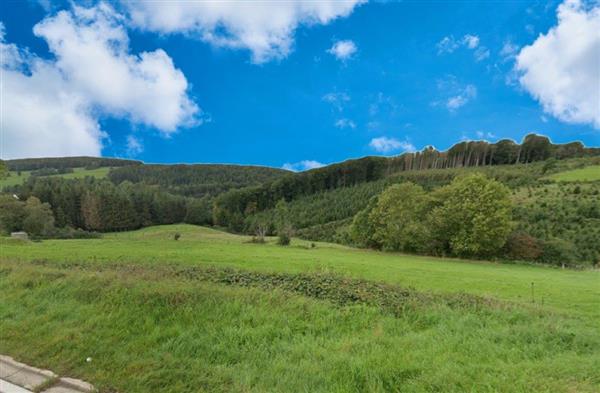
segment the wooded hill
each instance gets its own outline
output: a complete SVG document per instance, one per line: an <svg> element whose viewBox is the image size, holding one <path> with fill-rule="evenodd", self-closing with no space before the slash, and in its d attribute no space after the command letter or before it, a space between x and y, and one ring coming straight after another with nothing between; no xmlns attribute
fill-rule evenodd
<svg viewBox="0 0 600 393"><path fill-rule="evenodd" d="M112 169L107 177L115 184L127 181L134 183L143 183L149 185L155 185L166 191L175 194L194 197L215 196L231 189L259 185L274 180L290 173L286 170L268 167L235 165L202 164L188 165L180 164L174 165L147 165L123 166Z"/></svg>
<svg viewBox="0 0 600 393"><path fill-rule="evenodd" d="M280 200L291 201L301 197L335 189L381 180L397 173L416 171L481 167L526 164L550 159L561 160L569 158L600 156L600 148L588 148L579 142L564 144L552 144L547 137L531 134L524 138L523 143L518 144L510 140L501 140L495 143L483 141L467 141L458 143L446 151L441 152L431 147L427 147L420 152L407 153L394 157L368 157L344 162L292 175L266 183L257 187L231 191L220 196L215 202L214 215L216 224L234 229L240 229L245 218L254 213L272 208Z"/></svg>
<svg viewBox="0 0 600 393"><path fill-rule="evenodd" d="M84 168L117 167L144 164L140 161L115 158L91 157L80 156L82 157L63 157L37 158L17 159L4 161L9 171L29 171L43 169L63 169Z"/></svg>
<svg viewBox="0 0 600 393"><path fill-rule="evenodd" d="M447 217L454 211L443 203L445 196L459 191L471 196L478 192L468 184L501 183L505 218L511 229L502 241L507 247L486 252L459 253L445 243L436 248L422 248L423 244L431 244L426 237L415 250L398 245L400 251L440 255L514 259L578 265L600 264L600 180L559 185L550 179L549 175L580 168L590 171L600 170L600 149L585 147L578 142L555 146L544 136L528 135L520 145L506 139L492 144L483 141L461 142L443 153L429 147L422 151L393 157L366 157L299 173L266 167L227 165L148 165L135 161L91 158L39 159L8 161L10 168L27 168L50 174L83 165L113 165L105 178L81 178L67 179L61 176L30 176L24 184L6 188L0 198L0 224L4 232L25 230L39 237L73 237L102 232L129 230L151 225L183 222L201 225L216 225L234 232L258 235L286 233L307 239L386 249L397 249L390 243L356 239L352 234L359 216L366 225L360 231L369 234L373 208L383 218L387 209L400 209L404 197L389 196L389 206L377 206L377 199L394 185L411 183L418 188L411 188L425 210L416 221L428 219L427 233L434 234L439 226L435 219ZM451 185L466 175L482 174L485 179Z"/></svg>

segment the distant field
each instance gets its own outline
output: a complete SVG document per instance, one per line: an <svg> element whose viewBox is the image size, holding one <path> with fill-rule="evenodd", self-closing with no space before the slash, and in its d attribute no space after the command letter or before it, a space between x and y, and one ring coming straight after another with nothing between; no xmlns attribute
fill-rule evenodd
<svg viewBox="0 0 600 393"><path fill-rule="evenodd" d="M549 179L560 182L592 181L596 181L600 180L600 165L594 165L587 167L558 173L548 176Z"/></svg>
<svg viewBox="0 0 600 393"><path fill-rule="evenodd" d="M600 272L431 258L358 250L326 243L311 243L294 239L290 247L278 247L271 238L267 244L248 244L249 238L189 225L170 225L107 235L102 239L23 242L2 238L0 258L0 351L29 363L90 381L102 391L152 392L429 392L599 392L600 355ZM415 297L395 314L371 304L352 303L354 298L337 294L335 286L344 281L352 289L351 277L412 287ZM321 300L321 290L304 295L301 281L291 293L274 284L266 288L244 285L243 272L254 272L258 278L276 272L298 277L329 277L320 289L334 293L332 300ZM242 279L205 281L192 273L209 267L242 269L228 274ZM484 296L482 303L471 303L464 293ZM180 241L173 240L174 233L181 233Z"/></svg>
<svg viewBox="0 0 600 393"><path fill-rule="evenodd" d="M84 168L74 168L74 171L71 173L62 174L58 175L51 175L62 177L69 179L79 178L83 178L87 176L90 176L98 178L102 178L106 177L111 168L107 167L100 167L102 168L92 169L88 170ZM30 171L22 171L19 177L17 172L11 171L10 176L5 179L0 180L0 189L1 189L7 186L13 186L21 184L27 180L30 175Z"/></svg>

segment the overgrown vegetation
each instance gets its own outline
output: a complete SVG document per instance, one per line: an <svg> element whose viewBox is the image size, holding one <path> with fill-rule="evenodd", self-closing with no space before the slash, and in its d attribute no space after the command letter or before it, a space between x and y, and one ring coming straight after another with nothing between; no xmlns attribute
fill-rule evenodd
<svg viewBox="0 0 600 393"><path fill-rule="evenodd" d="M321 244L315 249L297 240L289 247L277 247L270 238L265 245L248 244L246 238L182 224L107 235L101 240L85 241L51 240L40 243L3 242L0 260L0 290L4 294L0 309L0 351L25 362L89 381L102 391L221 392L237 391L264 392L394 391L495 392L596 392L600 386L597 371L600 341L595 329L599 315L597 305L598 290L596 273L538 267L440 260L386 254ZM176 243L172 237L179 232L182 236Z"/></svg>

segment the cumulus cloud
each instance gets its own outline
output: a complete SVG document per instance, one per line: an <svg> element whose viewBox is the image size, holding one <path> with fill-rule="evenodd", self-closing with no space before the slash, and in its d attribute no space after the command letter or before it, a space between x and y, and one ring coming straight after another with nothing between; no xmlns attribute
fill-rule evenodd
<svg viewBox="0 0 600 393"><path fill-rule="evenodd" d="M353 41L349 40L342 40L334 43L333 45L327 52L335 56L338 60L345 61L351 58L357 51L357 47Z"/></svg>
<svg viewBox="0 0 600 393"><path fill-rule="evenodd" d="M354 129L356 128L356 125L354 121L350 119L344 118L340 119L339 119L335 122L335 126L338 128L343 129L347 128Z"/></svg>
<svg viewBox="0 0 600 393"><path fill-rule="evenodd" d="M586 8L579 0L567 0L558 7L558 23L545 34L540 35L532 44L521 49L516 58L516 71L520 74L519 81L521 86L540 102L545 112L567 123L590 124L596 128L600 128L600 6L596 4Z"/></svg>
<svg viewBox="0 0 600 393"><path fill-rule="evenodd" d="M369 146L376 151L382 153L387 153L397 151L411 152L416 150L414 145L407 141L401 141L395 138L391 138L383 136L382 137L374 138L370 141Z"/></svg>
<svg viewBox="0 0 600 393"><path fill-rule="evenodd" d="M200 108L187 96L188 83L182 72L175 68L171 58L162 50L130 55L128 35L121 25L122 17L109 6L103 3L91 8L73 7L72 11L62 11L43 20L34 27L34 34L46 41L55 60L42 59L13 44L6 43L2 34L1 39L3 83L2 131L2 158L74 155L100 155L105 134L97 123L100 116L124 118L154 128L166 135L176 131L178 127L194 124Z"/></svg>
<svg viewBox="0 0 600 393"><path fill-rule="evenodd" d="M284 58L292 51L294 32L299 25L324 25L338 18L348 16L356 6L367 0L322 0L318 1L302 0L251 2L221 1L188 1L184 0L160 1L122 1L129 13L134 25L144 30L165 33L185 33L198 38L214 46L251 50L253 63L263 63L270 60Z"/></svg>
<svg viewBox="0 0 600 393"><path fill-rule="evenodd" d="M319 168L325 166L325 164L319 162L314 160L305 160L294 163L285 163L282 168L288 170L296 172Z"/></svg>
<svg viewBox="0 0 600 393"><path fill-rule="evenodd" d="M121 24L121 16L113 11L108 5L102 3L95 7L87 9L75 6L72 12L63 11L52 17L47 18L34 27L34 33L47 41L51 52L56 56L55 66L67 76L67 82L86 97L91 97L94 103L110 114L131 117L133 121L155 127L163 132L168 133L175 131L179 125L191 122L198 108L187 96L188 83L182 72L174 67L172 59L161 49L151 52L143 52L138 55L129 55L128 36Z"/></svg>

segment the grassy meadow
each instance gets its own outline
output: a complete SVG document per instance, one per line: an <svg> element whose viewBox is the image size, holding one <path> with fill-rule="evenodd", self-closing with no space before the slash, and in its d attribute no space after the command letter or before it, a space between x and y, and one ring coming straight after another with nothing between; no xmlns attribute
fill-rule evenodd
<svg viewBox="0 0 600 393"><path fill-rule="evenodd" d="M466 392L598 392L600 386L600 272L421 257L353 249L337 245L293 240L291 247L278 247L272 238L265 244L248 243L249 238L189 225L171 225L105 235L103 239L26 242L2 239L0 260L0 351L36 365L88 380L104 391L218 392L233 391L264 392ZM389 284L379 296L368 282ZM382 296L387 307L360 299L369 299ZM182 234L178 242L173 239L174 233ZM251 281L244 273L253 271Z"/></svg>
<svg viewBox="0 0 600 393"><path fill-rule="evenodd" d="M547 178L555 181L562 182L579 182L600 181L600 165L592 165L586 167L567 171L559 172L555 174L548 176Z"/></svg>
<svg viewBox="0 0 600 393"><path fill-rule="evenodd" d="M101 167L93 169L79 168L74 168L72 173L68 173L56 175L49 175L52 176L57 176L62 177L68 179L83 178L89 176L98 178L102 178L106 177L111 168L107 167ZM22 184L29 178L31 171L21 171L20 175L15 171L10 171L9 176L3 179L0 179L0 190L5 187L10 186L14 186Z"/></svg>

